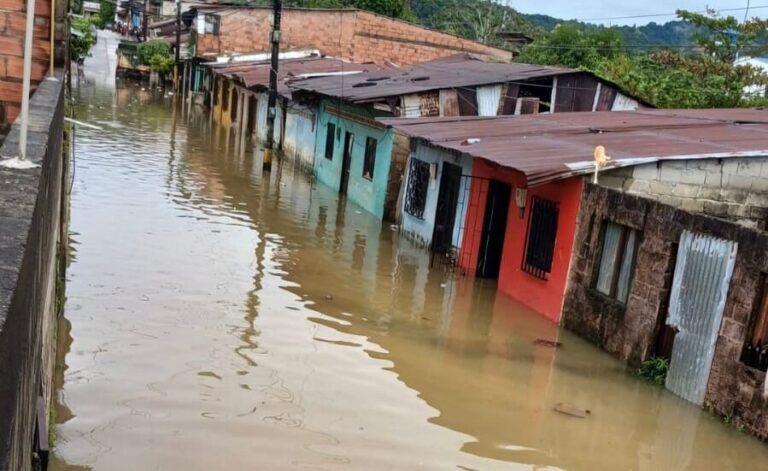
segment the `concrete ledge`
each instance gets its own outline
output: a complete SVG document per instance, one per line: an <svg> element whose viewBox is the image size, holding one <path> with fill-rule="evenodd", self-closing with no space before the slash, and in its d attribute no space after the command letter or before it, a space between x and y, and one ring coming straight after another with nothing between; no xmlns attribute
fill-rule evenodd
<svg viewBox="0 0 768 471"><path fill-rule="evenodd" d="M39 397L49 401L55 326L54 306L57 252L62 238L62 210L67 202L65 179L67 172L63 149L64 90L63 75L59 71L57 80L43 80L31 99L27 159L38 166L30 169L0 168L0 470L32 470L32 455ZM0 148L0 159L19 156L20 123L17 119Z"/></svg>

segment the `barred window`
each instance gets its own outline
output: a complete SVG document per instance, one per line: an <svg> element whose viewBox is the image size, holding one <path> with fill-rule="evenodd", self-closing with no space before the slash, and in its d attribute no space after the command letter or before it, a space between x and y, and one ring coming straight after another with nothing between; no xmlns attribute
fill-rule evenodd
<svg viewBox="0 0 768 471"><path fill-rule="evenodd" d="M405 211L412 216L423 219L430 176L430 165L422 160L411 158L410 162L409 175L405 201Z"/></svg>
<svg viewBox="0 0 768 471"><path fill-rule="evenodd" d="M637 231L628 227L610 222L606 222L603 231L601 245L602 249L599 262L597 279L595 288L598 292L615 299L624 304L627 303L635 260L635 255L638 243Z"/></svg>
<svg viewBox="0 0 768 471"><path fill-rule="evenodd" d="M327 126L326 134L325 151L324 155L326 159L331 160L333 159L334 147L336 130L336 126L332 123L328 123Z"/></svg>
<svg viewBox="0 0 768 471"><path fill-rule="evenodd" d="M534 197L532 201L526 245L526 250L522 270L538 278L546 279L551 270L557 231L559 209L556 202Z"/></svg>
<svg viewBox="0 0 768 471"><path fill-rule="evenodd" d="M376 154L377 148L377 140L373 138L368 137L366 141L365 154L364 159L363 172L362 176L367 179L372 180L374 175Z"/></svg>

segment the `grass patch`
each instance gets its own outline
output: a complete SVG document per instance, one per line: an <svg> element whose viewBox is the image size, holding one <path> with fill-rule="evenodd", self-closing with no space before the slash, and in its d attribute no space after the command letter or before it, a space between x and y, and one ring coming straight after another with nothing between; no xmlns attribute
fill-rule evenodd
<svg viewBox="0 0 768 471"><path fill-rule="evenodd" d="M668 359L654 356L642 363L636 374L641 377L653 382L658 385L664 385L670 364Z"/></svg>

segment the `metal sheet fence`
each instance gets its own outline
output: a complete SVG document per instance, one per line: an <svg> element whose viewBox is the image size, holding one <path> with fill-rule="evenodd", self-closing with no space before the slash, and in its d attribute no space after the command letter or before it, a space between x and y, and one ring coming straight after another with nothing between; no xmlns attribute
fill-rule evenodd
<svg viewBox="0 0 768 471"><path fill-rule="evenodd" d="M736 256L737 243L685 231L681 237L673 283L667 324L679 331L675 338L670 367L665 386L680 397L699 405L703 404L719 329Z"/></svg>

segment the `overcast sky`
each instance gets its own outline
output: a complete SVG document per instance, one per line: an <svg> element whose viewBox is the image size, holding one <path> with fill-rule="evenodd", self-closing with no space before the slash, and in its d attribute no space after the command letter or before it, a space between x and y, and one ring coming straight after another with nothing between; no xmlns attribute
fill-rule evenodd
<svg viewBox="0 0 768 471"><path fill-rule="evenodd" d="M674 12L677 8L697 11L703 10L708 6L716 9L743 8L747 7L747 0L711 0L707 1L695 0L652 0L636 1L623 0L617 1L589 0L511 0L511 6L519 11L526 13L538 13L566 19L588 20L592 23L641 25L651 22L662 23L675 19ZM758 7L768 7L768 0L751 0L750 18L756 16L763 18L768 17L768 8L754 8ZM637 15L655 15L657 14L671 14L666 16L649 17L628 19L598 20L596 18L619 17ZM731 15L742 20L745 10L723 12L724 15Z"/></svg>

